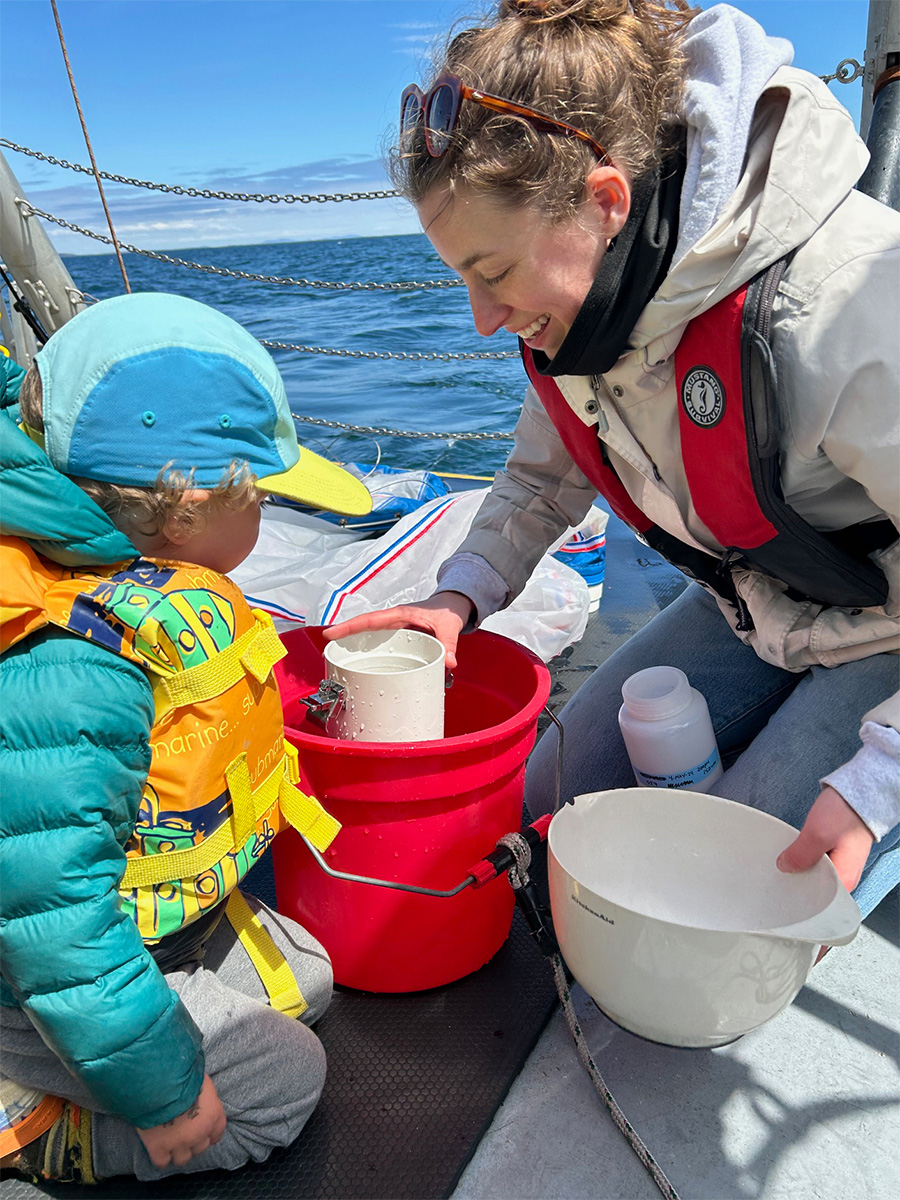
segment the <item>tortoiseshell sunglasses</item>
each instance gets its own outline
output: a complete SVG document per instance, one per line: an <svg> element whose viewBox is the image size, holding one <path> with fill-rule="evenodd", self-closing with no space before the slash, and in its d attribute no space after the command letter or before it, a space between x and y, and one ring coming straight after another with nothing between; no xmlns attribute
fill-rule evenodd
<svg viewBox="0 0 900 1200"><path fill-rule="evenodd" d="M561 133L578 139L589 145L601 163L609 162L608 156L603 147L584 131L531 108L506 99L471 88L455 74L445 73L439 77L426 95L415 83L405 88L401 98L400 133L402 140L414 131L423 120L426 149L433 158L441 157L449 146L463 100L470 100L496 112L512 114L523 119L540 132Z"/></svg>

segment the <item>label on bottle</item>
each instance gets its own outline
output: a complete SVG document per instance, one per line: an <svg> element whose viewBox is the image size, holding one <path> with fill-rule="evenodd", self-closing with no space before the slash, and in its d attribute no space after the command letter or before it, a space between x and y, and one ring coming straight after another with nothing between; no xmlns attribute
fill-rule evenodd
<svg viewBox="0 0 900 1200"><path fill-rule="evenodd" d="M670 788L689 788L706 778L720 765L719 751L716 747L711 755L695 767L685 771L668 774L650 774L640 771L637 767L633 768L638 783L644 786Z"/></svg>

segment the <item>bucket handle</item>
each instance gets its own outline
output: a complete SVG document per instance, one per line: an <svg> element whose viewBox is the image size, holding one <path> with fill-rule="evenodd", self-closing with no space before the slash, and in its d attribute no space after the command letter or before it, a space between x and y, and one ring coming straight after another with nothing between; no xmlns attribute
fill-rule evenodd
<svg viewBox="0 0 900 1200"><path fill-rule="evenodd" d="M296 831L323 871L332 878L382 887L390 889L443 898L453 897L476 882L475 874L470 874L454 888L447 890L430 889L425 887L380 879L340 871L330 867L319 852L302 833Z"/></svg>
<svg viewBox="0 0 900 1200"><path fill-rule="evenodd" d="M514 860L509 850L499 842L492 853L477 863L463 880L451 889L442 890L359 875L340 871L328 865L323 856L300 831L296 831L321 869L330 877L345 881L367 884L384 888L440 898L451 898L469 887L480 888L514 865ZM546 839L550 822L560 806L561 790L561 777L564 747L564 726L546 704L543 710L557 727L558 737L555 788L555 802L553 812L539 818L521 834L532 846ZM323 697L317 692L311 699L320 701L320 708L324 709L334 698L333 694Z"/></svg>
<svg viewBox="0 0 900 1200"><path fill-rule="evenodd" d="M496 845L495 850L474 865L462 881L451 889L441 890L343 872L329 866L321 854L299 830L295 830L309 850L322 870L332 878L383 887L389 889L442 898L451 898L469 887L479 889L515 865L515 857L502 838ZM521 832L521 836L533 848L546 838L551 818L550 814L545 814Z"/></svg>

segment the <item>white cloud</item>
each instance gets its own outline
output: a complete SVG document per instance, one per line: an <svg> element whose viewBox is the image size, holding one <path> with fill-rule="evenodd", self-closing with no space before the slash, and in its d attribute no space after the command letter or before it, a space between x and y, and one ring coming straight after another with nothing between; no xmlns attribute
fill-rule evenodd
<svg viewBox="0 0 900 1200"><path fill-rule="evenodd" d="M200 222L193 220L183 220L179 221L168 221L141 222L130 224L122 224L117 227L117 232L126 233L134 233L181 230L189 229L194 230L207 230L216 222Z"/></svg>

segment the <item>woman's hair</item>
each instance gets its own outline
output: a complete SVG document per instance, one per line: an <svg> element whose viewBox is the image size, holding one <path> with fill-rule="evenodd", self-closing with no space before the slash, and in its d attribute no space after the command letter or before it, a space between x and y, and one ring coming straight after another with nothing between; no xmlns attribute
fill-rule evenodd
<svg viewBox="0 0 900 1200"><path fill-rule="evenodd" d="M261 494L255 486L256 477L245 463L232 462L206 500L184 500L185 493L196 489L192 472L186 473L163 466L153 488L127 486L83 478L72 479L109 517L113 524L128 536L139 534L145 537L153 537L162 532L167 522L174 523L190 534L201 532L211 514L221 511L239 511L260 500ZM23 378L19 398L20 415L24 424L39 433L44 432L42 384L37 367L33 364Z"/></svg>
<svg viewBox="0 0 900 1200"><path fill-rule="evenodd" d="M434 78L446 70L457 74L465 84L536 109L585 131L606 149L612 161L635 181L657 165L675 140L683 79L682 31L697 11L684 0L501 0L492 20L451 37ZM391 151L391 172L396 187L416 205L436 186L452 191L459 185L497 195L513 207L536 204L554 220L570 215L582 201L586 176L597 162L594 154L579 138L538 132L523 119L491 112L479 104L463 101L452 143L440 158L429 157L421 127Z"/></svg>

